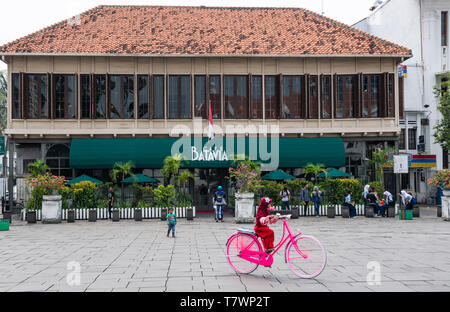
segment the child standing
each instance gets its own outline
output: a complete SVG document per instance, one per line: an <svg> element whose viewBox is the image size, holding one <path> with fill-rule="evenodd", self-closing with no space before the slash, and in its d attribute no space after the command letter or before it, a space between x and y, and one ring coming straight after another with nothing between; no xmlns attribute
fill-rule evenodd
<svg viewBox="0 0 450 312"><path fill-rule="evenodd" d="M167 216L168 228L167 238L168 237L169 237L170 232L172 231L172 237L175 237L175 232L176 218L176 214L173 213L173 208L171 208L167 211L169 212Z"/></svg>
<svg viewBox="0 0 450 312"><path fill-rule="evenodd" d="M272 201L269 197L262 198L259 206L257 212L256 220L256 224L254 230L257 235L262 239L264 247L267 253L271 253L274 249L274 231L270 229L267 225L276 223L278 220L275 216L271 215L269 211L273 211L275 209L270 206L270 204Z"/></svg>

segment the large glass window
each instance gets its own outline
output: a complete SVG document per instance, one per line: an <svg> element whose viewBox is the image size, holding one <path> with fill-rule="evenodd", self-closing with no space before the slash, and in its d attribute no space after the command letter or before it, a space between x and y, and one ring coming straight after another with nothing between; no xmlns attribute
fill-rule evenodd
<svg viewBox="0 0 450 312"><path fill-rule="evenodd" d="M387 112L386 116L389 117L395 117L395 75L393 74L388 74L388 81L387 88L388 86L387 95L387 108L386 112Z"/></svg>
<svg viewBox="0 0 450 312"><path fill-rule="evenodd" d="M332 118L332 101L331 94L332 90L331 85L331 76L329 75L325 75L321 77L321 118L325 119L329 119Z"/></svg>
<svg viewBox="0 0 450 312"><path fill-rule="evenodd" d="M265 89L264 91L265 95L265 119L279 119L279 76L265 76Z"/></svg>
<svg viewBox="0 0 450 312"><path fill-rule="evenodd" d="M165 97L164 94L165 90L164 83L164 76L162 75L157 75L153 77L153 118L156 119L164 119L164 101Z"/></svg>
<svg viewBox="0 0 450 312"><path fill-rule="evenodd" d="M248 119L248 108L249 110L248 101L248 76L225 76L224 79L225 110L225 118L230 119Z"/></svg>
<svg viewBox="0 0 450 312"><path fill-rule="evenodd" d="M26 86L25 91L25 97L26 103L25 107L27 112L27 118L32 119L49 119L48 90L48 86L47 75L43 74L30 74L25 76L25 82Z"/></svg>
<svg viewBox="0 0 450 312"><path fill-rule="evenodd" d="M196 117L200 117L204 119L208 119L209 115L208 106L206 102L206 76L202 75L200 76L195 76L194 89L195 87L195 109L194 116Z"/></svg>
<svg viewBox="0 0 450 312"><path fill-rule="evenodd" d="M91 76L89 75L81 75L80 77L81 91L81 118L83 119L87 119L91 118Z"/></svg>
<svg viewBox="0 0 450 312"><path fill-rule="evenodd" d="M57 144L50 147L46 155L46 163L50 168L51 173L58 176L63 176L66 178L71 179L73 175L72 172L74 172L70 168L70 163L69 158L70 151L68 146L60 144Z"/></svg>
<svg viewBox="0 0 450 312"><path fill-rule="evenodd" d="M94 100L95 118L98 119L106 119L106 76L104 75L95 75L94 78Z"/></svg>
<svg viewBox="0 0 450 312"><path fill-rule="evenodd" d="M209 77L209 99L211 107L212 113L214 119L221 119L222 115L221 110L221 76L217 75L212 75L210 76Z"/></svg>
<svg viewBox="0 0 450 312"><path fill-rule="evenodd" d="M357 75L336 75L336 89L335 112L335 118L354 118L354 108L356 104L357 100Z"/></svg>
<svg viewBox="0 0 450 312"><path fill-rule="evenodd" d="M12 118L15 119L22 119L22 111L20 97L20 74L12 74Z"/></svg>
<svg viewBox="0 0 450 312"><path fill-rule="evenodd" d="M134 76L130 75L111 75L109 78L109 114L111 119L130 119L134 118Z"/></svg>
<svg viewBox="0 0 450 312"><path fill-rule="evenodd" d="M447 11L443 11L442 13L441 11L441 45L443 46L447 46L448 44L448 34L447 36L448 30L448 13Z"/></svg>
<svg viewBox="0 0 450 312"><path fill-rule="evenodd" d="M72 119L76 118L76 100L75 75L53 75L54 109L54 118L59 119Z"/></svg>
<svg viewBox="0 0 450 312"><path fill-rule="evenodd" d="M138 118L141 119L148 119L149 117L149 76L147 75L138 75L137 79L138 95Z"/></svg>
<svg viewBox="0 0 450 312"><path fill-rule="evenodd" d="M262 76L252 76L251 95L251 118L254 119L263 119L263 113L262 92Z"/></svg>
<svg viewBox="0 0 450 312"><path fill-rule="evenodd" d="M416 150L417 148L417 139L416 134L417 136L417 130L414 128L410 129L408 129L408 149L411 150Z"/></svg>
<svg viewBox="0 0 450 312"><path fill-rule="evenodd" d="M190 76L169 76L169 115L169 119L186 119L191 118L191 91Z"/></svg>
<svg viewBox="0 0 450 312"><path fill-rule="evenodd" d="M314 75L310 75L312 76L309 76L308 87L309 88L308 95L308 101L309 107L308 111L309 119L318 119L319 117L318 96L318 76Z"/></svg>
<svg viewBox="0 0 450 312"><path fill-rule="evenodd" d="M381 75L363 75L362 98L362 118L379 117L381 98L380 94L381 86Z"/></svg>
<svg viewBox="0 0 450 312"><path fill-rule="evenodd" d="M398 79L399 89L399 113L400 119L404 119L404 82L403 77L402 77Z"/></svg>
<svg viewBox="0 0 450 312"><path fill-rule="evenodd" d="M406 147L405 142L405 137L406 139L405 133L405 129L401 129L399 141L399 147L398 145L399 150L405 150Z"/></svg>
<svg viewBox="0 0 450 312"><path fill-rule="evenodd" d="M303 92L304 80L304 76L283 76L283 96L282 119L298 119L303 118L304 114L304 103L303 99L304 95Z"/></svg>

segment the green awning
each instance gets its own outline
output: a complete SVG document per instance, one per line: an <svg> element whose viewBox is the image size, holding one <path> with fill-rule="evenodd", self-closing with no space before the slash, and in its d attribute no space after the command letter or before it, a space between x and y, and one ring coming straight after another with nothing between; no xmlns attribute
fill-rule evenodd
<svg viewBox="0 0 450 312"><path fill-rule="evenodd" d="M132 161L136 168L151 169L162 169L164 159L169 155L181 154L185 160L182 165L183 168L227 168L233 166L233 155L245 155L252 159L267 165L273 170L277 168L299 168L304 167L309 163L320 163L328 167L340 167L345 166L346 157L344 144L341 138L279 138L278 140L269 138L236 138L229 140L219 138L209 141L205 138L143 138L125 139L118 138L114 139L72 139L70 151L70 167L77 169L111 169L116 162L123 162Z"/></svg>
<svg viewBox="0 0 450 312"><path fill-rule="evenodd" d="M70 185L75 184L82 182L88 181L96 184L100 184L103 182L99 180L86 175L81 175L83 176L80 176L71 180L68 182L66 183Z"/></svg>
<svg viewBox="0 0 450 312"><path fill-rule="evenodd" d="M327 178L343 178L352 177L352 175L334 168L330 168L332 169L327 170ZM322 172L318 174L319 179L320 178L324 178L325 177L325 173Z"/></svg>
<svg viewBox="0 0 450 312"><path fill-rule="evenodd" d="M278 181L291 180L295 180L296 178L280 169L273 171L268 174L265 175L261 178L264 180L273 180Z"/></svg>
<svg viewBox="0 0 450 312"><path fill-rule="evenodd" d="M159 183L159 181L155 179L142 174L136 174L135 176L136 180L132 177L130 177L122 181L122 183Z"/></svg>

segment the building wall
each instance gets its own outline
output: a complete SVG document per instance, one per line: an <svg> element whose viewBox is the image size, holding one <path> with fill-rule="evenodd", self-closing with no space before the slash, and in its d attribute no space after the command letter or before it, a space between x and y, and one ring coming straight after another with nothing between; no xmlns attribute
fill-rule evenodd
<svg viewBox="0 0 450 312"><path fill-rule="evenodd" d="M258 74L262 75L285 74L320 74L395 73L397 63L401 60L391 57L376 57L354 58L350 57L322 58L242 58L238 57L228 58L180 58L110 57L16 56L10 58L9 73L34 73L87 74L91 73L100 74L217 74L225 75L232 74ZM11 120L11 108L9 114L7 134L19 137L47 137L51 138L89 136L131 136L168 135L175 126L183 126L193 132L196 119L188 120L54 120ZM278 126L281 134L314 136L319 135L362 135L375 136L388 134L396 137L399 132L398 101L396 96L396 118L306 120L267 120L262 123L268 126ZM215 123L223 129L228 126L259 127L263 120L222 120ZM395 83L395 94L398 94L398 82L396 78ZM207 121L204 120L202 126L207 127ZM192 91L192 106L194 96ZM8 102L11 107L11 97Z"/></svg>

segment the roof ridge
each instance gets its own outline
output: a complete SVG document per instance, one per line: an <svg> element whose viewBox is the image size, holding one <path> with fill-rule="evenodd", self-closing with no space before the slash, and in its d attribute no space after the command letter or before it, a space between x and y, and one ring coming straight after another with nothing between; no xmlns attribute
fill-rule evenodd
<svg viewBox="0 0 450 312"><path fill-rule="evenodd" d="M17 39L0 46L0 50L5 49L24 40L29 39L35 36L57 27L79 16L81 17L91 13L104 7L106 6L104 5L99 5L95 7L85 11L79 14L77 14L69 18L60 21L49 26L43 28L30 34L23 36Z"/></svg>

